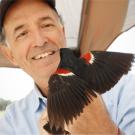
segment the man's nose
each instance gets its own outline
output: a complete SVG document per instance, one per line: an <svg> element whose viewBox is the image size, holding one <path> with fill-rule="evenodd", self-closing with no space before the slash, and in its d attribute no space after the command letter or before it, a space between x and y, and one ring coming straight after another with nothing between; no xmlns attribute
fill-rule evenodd
<svg viewBox="0 0 135 135"><path fill-rule="evenodd" d="M35 47L42 46L47 43L48 43L48 39L47 36L45 36L42 32L38 30L39 31L35 31L33 34L33 41L34 43L33 44Z"/></svg>

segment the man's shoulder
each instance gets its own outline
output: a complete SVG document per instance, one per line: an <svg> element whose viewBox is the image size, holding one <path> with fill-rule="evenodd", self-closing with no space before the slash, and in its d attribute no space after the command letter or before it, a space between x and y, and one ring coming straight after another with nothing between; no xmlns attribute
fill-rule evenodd
<svg viewBox="0 0 135 135"><path fill-rule="evenodd" d="M35 110L37 100L36 96L34 92L34 90L32 90L27 96L20 100L16 101L12 103L7 107L5 112L4 113L4 114L0 120L0 124L1 122L2 126L0 126L0 135L1 135L1 131L3 135L8 134L12 134L12 135L16 134L18 135L22 134L22 133L27 135L28 134L38 134L37 123L38 119L37 118L37 114Z"/></svg>
<svg viewBox="0 0 135 135"><path fill-rule="evenodd" d="M33 95L34 91L33 93L34 90L30 91L30 93L28 95L21 99L17 101L15 101L8 105L5 112L10 113L14 114L12 113L14 113L28 109L29 109L33 106L31 106L31 102L33 102L34 98L34 93Z"/></svg>

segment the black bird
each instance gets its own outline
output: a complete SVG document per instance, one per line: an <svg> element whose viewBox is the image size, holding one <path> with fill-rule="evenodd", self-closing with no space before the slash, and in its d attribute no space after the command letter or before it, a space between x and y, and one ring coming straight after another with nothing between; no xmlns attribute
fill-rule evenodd
<svg viewBox="0 0 135 135"><path fill-rule="evenodd" d="M50 126L49 130L52 129L52 134L53 132L54 134L53 129L55 129L55 133L57 133L56 131L60 132L60 128L64 135L64 123L68 124L73 121L73 118L77 118L83 110L83 109L86 105L92 101L92 99L96 97L96 92L100 94L105 93L106 91L111 89L119 80L123 75L123 74L127 74L130 69L131 66L134 59L134 55L133 54L121 53L117 52L97 51L92 51L82 56L75 55L78 54L73 52L73 50L67 48L64 48L60 49L60 54L61 60L59 66L57 70L51 77L49 81L49 89L47 106L49 122L49 126ZM48 126L44 126L45 129L48 130Z"/></svg>

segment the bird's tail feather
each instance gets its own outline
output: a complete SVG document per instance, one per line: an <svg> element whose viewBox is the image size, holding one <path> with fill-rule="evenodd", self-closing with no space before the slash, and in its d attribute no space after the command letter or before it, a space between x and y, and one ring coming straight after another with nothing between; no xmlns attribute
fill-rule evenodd
<svg viewBox="0 0 135 135"><path fill-rule="evenodd" d="M70 76L63 76L56 74L52 76L49 81L49 89L47 106L48 108L48 114L49 122L51 127L56 126L56 129L60 127L65 123L68 125L70 121L72 124L73 118L77 118L83 110L84 106L91 102L92 98L92 97L96 97L96 95L93 91L88 89L88 84L77 76L76 75Z"/></svg>

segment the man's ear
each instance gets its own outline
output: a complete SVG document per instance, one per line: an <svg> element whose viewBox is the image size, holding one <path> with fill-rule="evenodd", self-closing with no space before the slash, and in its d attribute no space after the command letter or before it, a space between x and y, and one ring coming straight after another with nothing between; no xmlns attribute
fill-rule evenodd
<svg viewBox="0 0 135 135"><path fill-rule="evenodd" d="M12 54L12 52L10 48L4 45L0 45L0 51L10 62L16 66L18 66L18 65L15 60Z"/></svg>

